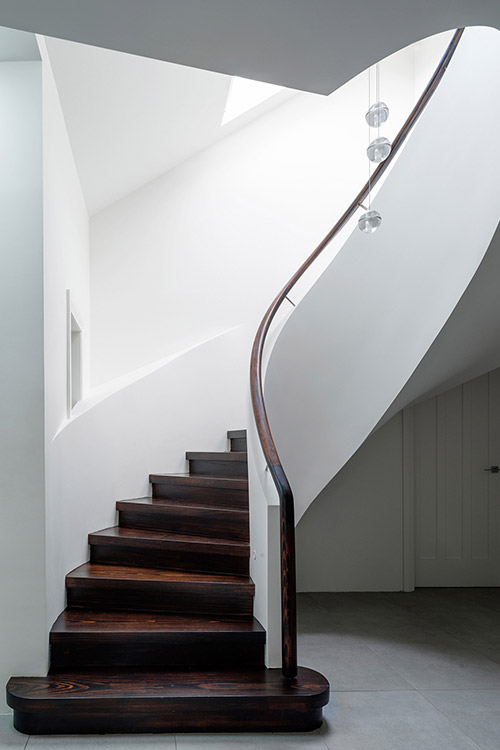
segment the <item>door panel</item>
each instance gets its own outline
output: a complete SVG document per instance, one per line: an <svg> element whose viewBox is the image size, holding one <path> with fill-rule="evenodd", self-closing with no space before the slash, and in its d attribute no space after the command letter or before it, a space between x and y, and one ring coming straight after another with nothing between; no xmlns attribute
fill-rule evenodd
<svg viewBox="0 0 500 750"><path fill-rule="evenodd" d="M424 402L414 407L415 569L415 586L500 586L499 528L500 475L484 471L488 466L500 464L500 371L497 370Z"/></svg>

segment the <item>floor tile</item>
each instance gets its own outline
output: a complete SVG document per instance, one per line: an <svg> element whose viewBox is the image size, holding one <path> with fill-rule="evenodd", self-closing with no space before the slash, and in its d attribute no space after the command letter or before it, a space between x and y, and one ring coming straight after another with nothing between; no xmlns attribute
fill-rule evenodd
<svg viewBox="0 0 500 750"><path fill-rule="evenodd" d="M377 635L383 637L402 632L407 633L413 637L422 636L426 633L425 624L410 610L406 610L398 606L388 599L385 594L315 594L311 595L320 606L322 610L329 613L335 623L341 623L343 628L362 636L372 636Z"/></svg>
<svg viewBox="0 0 500 750"><path fill-rule="evenodd" d="M367 647L358 641L355 637L348 635L343 636L328 634L307 634L299 637L298 646L298 658L301 665L311 667L321 672L331 682L331 690L407 690L411 687L407 681Z"/></svg>
<svg viewBox="0 0 500 750"><path fill-rule="evenodd" d="M497 750L500 746L500 690L476 690L458 691L422 691L422 695L427 699L466 734L481 746L482 750Z"/></svg>
<svg viewBox="0 0 500 750"><path fill-rule="evenodd" d="M0 715L0 750L23 750L28 740L28 737L17 732L12 725L12 715Z"/></svg>
<svg viewBox="0 0 500 750"><path fill-rule="evenodd" d="M464 689L473 688L477 689L500 688L500 664L489 659L484 653L471 649L458 640L444 637L440 639L431 637L425 642L397 642L382 644L371 644L370 649L389 666L417 689Z"/></svg>
<svg viewBox="0 0 500 750"><path fill-rule="evenodd" d="M26 750L94 750L145 750L175 750L175 738L173 734L139 734L135 735L84 735L64 736L30 736Z"/></svg>
<svg viewBox="0 0 500 750"><path fill-rule="evenodd" d="M469 738L439 711L414 690L407 692L348 692L336 694L332 702L325 711L326 719L323 727L318 730L329 750L479 750L479 746Z"/></svg>
<svg viewBox="0 0 500 750"><path fill-rule="evenodd" d="M326 750L326 744L317 731L313 733L287 734L214 734L192 735L188 734L176 735L177 750L298 750L303 748L307 750Z"/></svg>

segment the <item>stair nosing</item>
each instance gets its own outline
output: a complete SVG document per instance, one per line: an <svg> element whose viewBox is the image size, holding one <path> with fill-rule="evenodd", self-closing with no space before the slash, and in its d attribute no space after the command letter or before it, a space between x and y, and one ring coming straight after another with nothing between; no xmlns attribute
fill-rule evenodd
<svg viewBox="0 0 500 750"><path fill-rule="evenodd" d="M188 451L186 454L186 460L194 460L215 462L219 461L222 462L226 461L233 462L247 463L247 452L238 451L218 452L208 452Z"/></svg>
<svg viewBox="0 0 500 750"><path fill-rule="evenodd" d="M119 504L126 503L131 505L135 503L138 506L145 508L174 508L178 511L186 508L205 511L230 513L244 515L249 515L249 511L231 507L223 506L195 504L191 505L187 502L172 502L167 498L159 498L145 497L143 498L135 498L119 500L116 504L118 509ZM140 503L144 499L154 500L157 502L145 503Z"/></svg>
<svg viewBox="0 0 500 750"><path fill-rule="evenodd" d="M231 430L227 431L227 438L231 440L232 439L247 439L247 431L248 430L245 429L241 430Z"/></svg>
<svg viewBox="0 0 500 750"><path fill-rule="evenodd" d="M231 556L232 552L228 551L227 547L232 548L236 557L239 550L242 557L249 554L250 546L248 542L232 539L227 539L219 537L202 537L198 535L178 534L166 532L155 532L154 530L127 528L127 531L136 531L138 536L129 535L121 537L117 535L110 534L106 535L105 532L120 528L120 526L113 526L94 532L89 533L88 537L89 545L126 546L140 546L141 541L157 542L160 547L164 544L166 550L166 545L197 545L201 547L206 546L212 547L214 552L220 551L216 547L226 547L225 553ZM155 533L162 534L162 538L150 535Z"/></svg>
<svg viewBox="0 0 500 750"><path fill-rule="evenodd" d="M230 636L235 639L242 637L265 642L266 634L265 630L254 616L251 621L238 619L232 620L209 615L195 617L191 615L184 616L192 629L182 628L174 622L169 628L165 627L142 629L139 622L136 629L120 629L120 624L106 622L84 622L83 618L99 620L99 615L103 612L92 610L75 610L67 607L55 621L50 632L51 642L59 642L66 639L77 638L87 636L98 637L106 640L120 637L124 639L165 637L170 636L180 637L185 635L187 639L194 637ZM117 616L126 619L127 615L137 618L137 613L118 612L111 610L105 614L112 615L115 620ZM66 618L68 614L81 616L82 622L66 624ZM182 615L174 615L164 614L155 616L160 617L164 620L173 619L182 620ZM110 624L116 626L115 630L110 629ZM196 621L202 626L197 628ZM220 627L212 627L216 623ZM147 615L152 618L156 615ZM228 624L232 627L223 627Z"/></svg>
<svg viewBox="0 0 500 750"><path fill-rule="evenodd" d="M69 684L77 685L88 680L91 675L77 671L51 674L46 677L11 678L7 686L9 698L24 704L46 704L61 701L93 703L105 699L114 701L118 705L140 699L152 702L157 700L175 702L182 704L200 702L207 702L217 704L223 701L233 702L237 704L251 702L266 702L271 696L275 705L284 703L283 707L291 707L292 702L307 699L321 706L327 702L329 693L329 683L324 676L318 689L310 694L284 687L280 678L281 670L271 670L279 673L276 685L271 685L268 681L262 682L262 692L256 691L251 680L252 676L259 673L264 674L269 672L267 667L250 669L196 669L191 671L192 683L186 683L180 688L175 685L175 676L187 674L186 670L162 670L158 672L141 672L142 684L118 695L114 692L120 684L120 679L114 680L115 684L109 683L108 691L94 694L89 690L77 694L65 692L61 695L56 694L32 697L24 693L17 695L13 686L17 680L26 680L38 683L59 681L62 685ZM130 685L132 676L138 673L128 669L119 676ZM232 676L241 675L243 670L248 678L246 683L242 683L240 676L230 688ZM299 678L305 672L318 673L309 668L299 667ZM102 670L101 675L117 677L113 670ZM213 688L212 683L222 685L219 692L209 692ZM141 688L146 694L149 688L149 694L140 695ZM243 685L238 692L237 685Z"/></svg>
<svg viewBox="0 0 500 750"><path fill-rule="evenodd" d="M241 477L222 477L199 474L149 474L149 480L151 484L168 484L180 486L186 486L207 487L223 489L228 489L244 491L248 491L248 479Z"/></svg>
<svg viewBox="0 0 500 750"><path fill-rule="evenodd" d="M140 566L126 566L87 562L76 567L66 575L66 584L71 581L71 586L75 586L80 582L107 583L112 582L116 584L120 583L148 585L189 586L203 585L212 586L236 586L242 589L255 589L254 581L247 575L233 575L226 573L203 573L169 569L151 568ZM103 575L99 576L91 574L92 568L111 568L109 572L119 575ZM125 574L119 576L120 571L131 569L136 572L142 571L145 577L141 578ZM176 574L177 578L170 579L152 576L153 571ZM197 576L190 581L189 576Z"/></svg>

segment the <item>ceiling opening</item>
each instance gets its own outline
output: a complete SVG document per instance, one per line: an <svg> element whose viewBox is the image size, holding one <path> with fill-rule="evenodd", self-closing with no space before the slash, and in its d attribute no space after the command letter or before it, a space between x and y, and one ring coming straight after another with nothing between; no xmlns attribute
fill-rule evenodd
<svg viewBox="0 0 500 750"><path fill-rule="evenodd" d="M258 81L237 77L232 77L231 83L226 102L221 124L223 126L243 114L282 91L284 87Z"/></svg>

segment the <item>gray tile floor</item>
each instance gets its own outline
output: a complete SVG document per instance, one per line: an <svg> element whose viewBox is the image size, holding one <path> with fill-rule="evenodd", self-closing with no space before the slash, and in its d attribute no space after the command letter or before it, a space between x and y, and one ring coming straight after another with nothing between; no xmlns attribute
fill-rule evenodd
<svg viewBox="0 0 500 750"><path fill-rule="evenodd" d="M325 712L325 721L320 729L310 734L180 735L98 736L88 737L25 737L12 730L10 717L0 715L0 750L88 750L95 748L105 750L238 750L282 749L333 750L500 750L500 589L423 589L411 594L398 593L304 594L299 596L299 659L301 664L319 669L330 679L333 697Z"/></svg>

